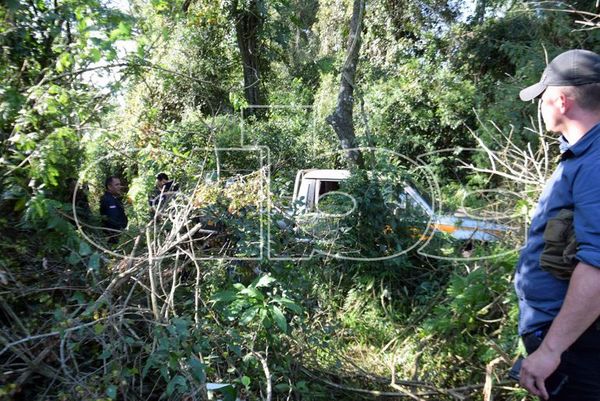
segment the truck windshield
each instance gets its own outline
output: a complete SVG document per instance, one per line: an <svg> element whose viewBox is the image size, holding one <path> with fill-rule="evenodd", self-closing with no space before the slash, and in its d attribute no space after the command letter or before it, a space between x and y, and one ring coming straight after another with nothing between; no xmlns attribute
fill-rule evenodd
<svg viewBox="0 0 600 401"><path fill-rule="evenodd" d="M329 192L339 190L340 186L338 181L321 181L320 184L318 196L319 198L323 195Z"/></svg>
<svg viewBox="0 0 600 401"><path fill-rule="evenodd" d="M422 185L412 180L408 180L407 179L406 184L412 187L421 198L426 202L428 206L433 207L432 199L430 195L430 191L426 191Z"/></svg>

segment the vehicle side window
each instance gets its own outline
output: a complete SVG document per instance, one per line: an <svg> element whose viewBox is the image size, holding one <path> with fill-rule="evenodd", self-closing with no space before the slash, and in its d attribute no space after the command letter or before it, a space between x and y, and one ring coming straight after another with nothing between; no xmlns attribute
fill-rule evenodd
<svg viewBox="0 0 600 401"><path fill-rule="evenodd" d="M318 194L317 199L321 197L323 195L329 192L339 190L340 186L338 181L320 181L319 191Z"/></svg>

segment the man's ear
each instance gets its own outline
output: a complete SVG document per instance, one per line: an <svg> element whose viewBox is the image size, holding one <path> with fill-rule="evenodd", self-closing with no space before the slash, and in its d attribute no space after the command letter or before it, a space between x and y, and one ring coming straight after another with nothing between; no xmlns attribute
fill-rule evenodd
<svg viewBox="0 0 600 401"><path fill-rule="evenodd" d="M558 103L557 105L559 109L562 114L566 114L572 107L574 104L574 100L566 94L565 93L561 91L559 94Z"/></svg>

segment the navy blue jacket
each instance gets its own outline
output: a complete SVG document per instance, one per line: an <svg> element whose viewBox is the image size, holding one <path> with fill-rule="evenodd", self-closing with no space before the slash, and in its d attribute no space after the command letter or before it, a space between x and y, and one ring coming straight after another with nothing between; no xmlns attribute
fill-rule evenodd
<svg viewBox="0 0 600 401"><path fill-rule="evenodd" d="M100 201L100 213L102 216L104 227L116 230L122 230L127 227L128 221L122 202L116 197L109 192L105 192Z"/></svg>

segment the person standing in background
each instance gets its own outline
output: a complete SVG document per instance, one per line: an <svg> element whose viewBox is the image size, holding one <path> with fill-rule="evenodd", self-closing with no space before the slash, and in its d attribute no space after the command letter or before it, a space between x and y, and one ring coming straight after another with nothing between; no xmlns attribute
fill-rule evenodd
<svg viewBox="0 0 600 401"><path fill-rule="evenodd" d="M106 229L107 238L109 243L113 244L117 243L121 231L127 227L128 221L124 208L120 198L122 194L123 186L120 179L115 176L110 176L105 181L105 192L100 201L100 213L102 217L103 225Z"/></svg>

